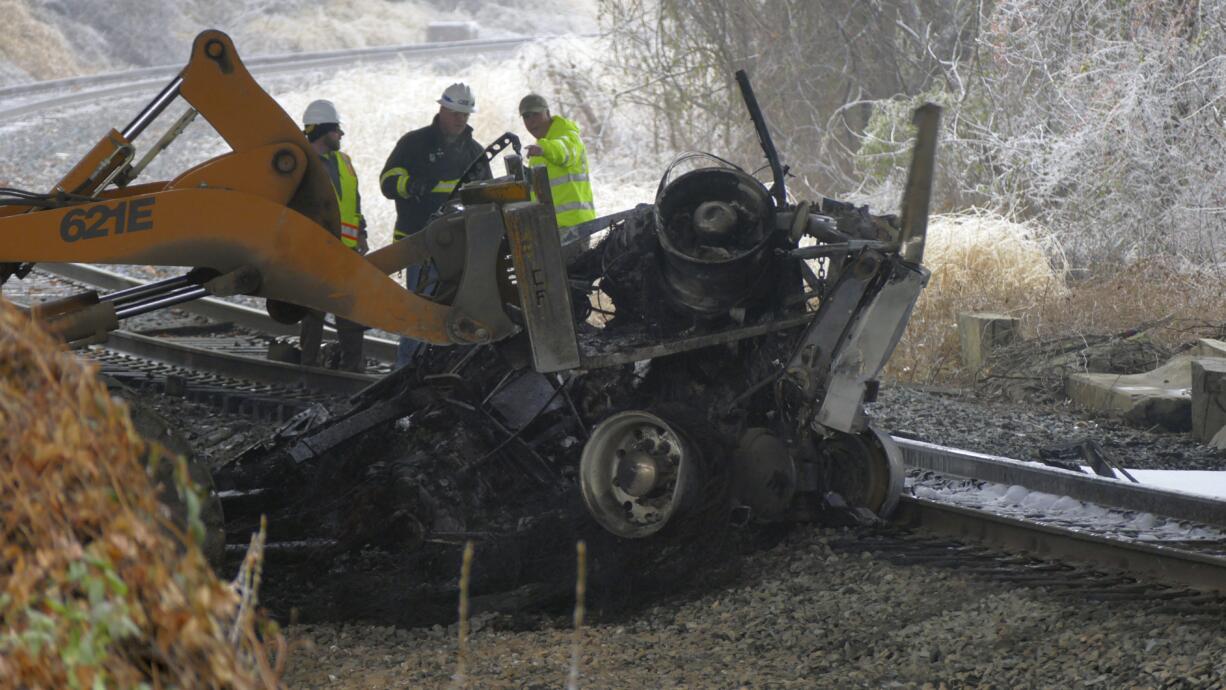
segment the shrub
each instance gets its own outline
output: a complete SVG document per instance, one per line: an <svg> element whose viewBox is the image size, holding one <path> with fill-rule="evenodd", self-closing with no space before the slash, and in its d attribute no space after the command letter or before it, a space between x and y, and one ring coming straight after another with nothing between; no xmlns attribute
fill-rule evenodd
<svg viewBox="0 0 1226 690"><path fill-rule="evenodd" d="M0 616L0 685L8 687L88 688L105 687L276 687L277 681L265 640L279 640L278 632L251 612L249 596L217 578L206 562L200 546L199 501L182 459L169 458L161 447L151 446L135 432L125 406L113 400L95 374L95 367L81 362L9 304L0 299L0 511ZM151 478L158 462L177 462L176 484L188 507L187 530L173 525Z"/></svg>

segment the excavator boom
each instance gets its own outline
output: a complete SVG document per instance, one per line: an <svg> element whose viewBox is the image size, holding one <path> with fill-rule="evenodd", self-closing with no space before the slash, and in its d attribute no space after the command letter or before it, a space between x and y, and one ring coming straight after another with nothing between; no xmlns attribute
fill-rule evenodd
<svg viewBox="0 0 1226 690"><path fill-rule="evenodd" d="M478 342L505 337L515 328L503 319L491 324L451 306L416 296L388 275L430 257L422 239L398 243L394 250L363 257L345 247L339 239L339 215L335 193L322 162L291 118L250 76L227 34L208 30L196 37L188 66L122 131L111 130L33 209L26 205L0 205L0 276L6 277L35 262L80 262L189 267L205 292L220 295L239 293L268 298L270 313L292 322L310 309L331 313L358 323L437 344ZM169 180L122 187L133 169L134 141L176 97L185 99L233 149ZM52 327L70 340L91 336L117 326L114 304L104 301L65 313ZM524 185L510 185L524 200L529 196Z"/></svg>

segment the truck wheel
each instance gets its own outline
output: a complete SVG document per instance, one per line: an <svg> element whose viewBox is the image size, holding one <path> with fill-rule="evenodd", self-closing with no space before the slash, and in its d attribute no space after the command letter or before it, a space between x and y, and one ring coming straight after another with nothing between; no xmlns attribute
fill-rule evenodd
<svg viewBox="0 0 1226 690"><path fill-rule="evenodd" d="M670 524L704 522L714 515L727 517L727 482L723 448L715 439L701 416L680 406L661 407L645 410L625 410L609 416L595 427L581 454L579 475L584 501L592 517L603 527L616 536L635 539L654 535Z"/></svg>
<svg viewBox="0 0 1226 690"><path fill-rule="evenodd" d="M866 507L881 518L888 518L898 503L904 486L905 468L899 448L889 435L871 427L858 434L836 434L817 444L823 470L825 489L839 493L850 505Z"/></svg>

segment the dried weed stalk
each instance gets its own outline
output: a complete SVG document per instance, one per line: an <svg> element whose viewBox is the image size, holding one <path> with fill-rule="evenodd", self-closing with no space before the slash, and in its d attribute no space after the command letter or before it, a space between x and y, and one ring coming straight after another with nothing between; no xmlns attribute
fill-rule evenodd
<svg viewBox="0 0 1226 690"><path fill-rule="evenodd" d="M586 611L587 565L587 548L585 540L579 540L576 545L577 572L575 594L575 604L573 616L573 631L571 645L571 654L567 678L567 690L578 690L579 684L582 649L583 629Z"/></svg>

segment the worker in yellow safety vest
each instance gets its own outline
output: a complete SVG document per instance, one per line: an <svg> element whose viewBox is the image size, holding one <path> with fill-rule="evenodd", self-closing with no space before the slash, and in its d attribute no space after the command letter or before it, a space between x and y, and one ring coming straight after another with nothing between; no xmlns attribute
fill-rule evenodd
<svg viewBox="0 0 1226 690"><path fill-rule="evenodd" d="M333 103L327 100L316 100L309 104L303 116L304 132L312 147L322 160L335 190L340 211L341 229L341 242L363 255L369 250L365 221L361 212L361 202L356 174L350 157L339 150L344 133L341 128L339 115ZM366 327L336 316L339 347L338 369L359 372L364 371L363 346L363 333ZM310 366L320 366L323 325L323 313L313 310L302 320L300 336L301 363Z"/></svg>
<svg viewBox="0 0 1226 690"><path fill-rule="evenodd" d="M519 110L525 126L538 141L525 149L531 166L546 165L557 222L564 243L575 239L573 228L596 217L589 175L589 167L586 149L580 137L580 129L575 122L558 115L552 115L546 100L538 94L529 94L520 101Z"/></svg>

